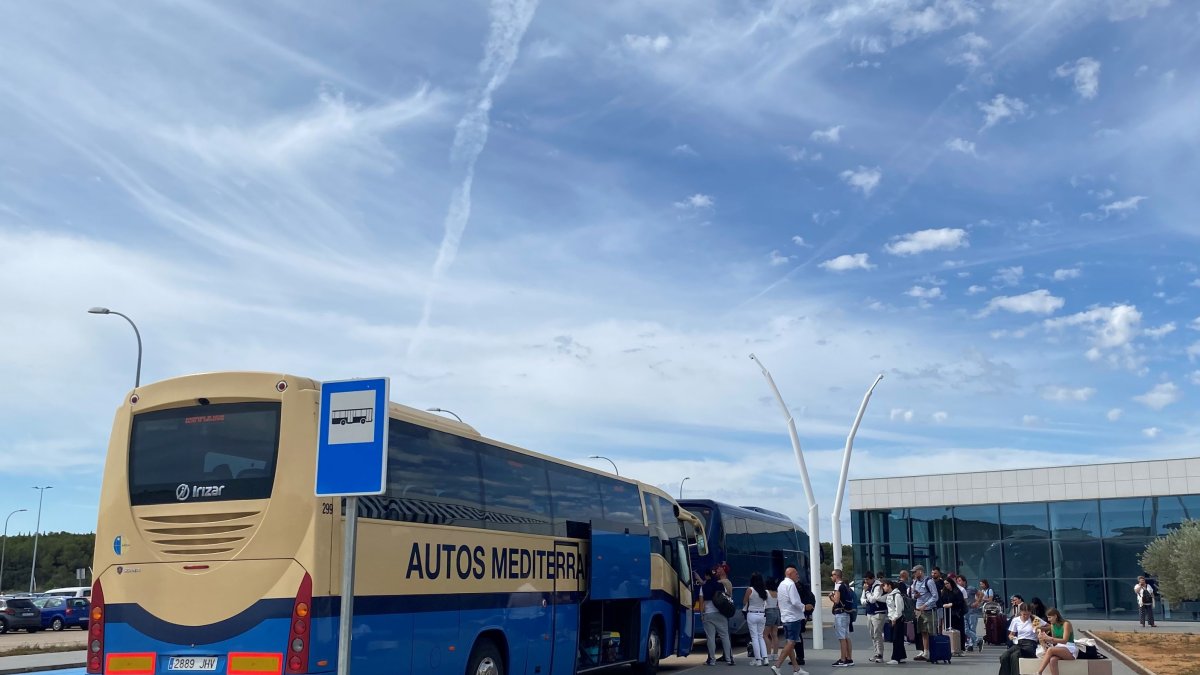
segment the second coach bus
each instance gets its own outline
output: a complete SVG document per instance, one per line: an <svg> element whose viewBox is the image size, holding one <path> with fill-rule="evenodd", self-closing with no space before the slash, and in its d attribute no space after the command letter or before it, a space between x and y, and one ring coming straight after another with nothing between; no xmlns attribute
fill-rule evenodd
<svg viewBox="0 0 1200 675"><path fill-rule="evenodd" d="M388 430L387 493L360 499L350 670L355 675L430 673L481 675L577 673L623 663L653 673L662 657L689 654L692 641L689 541L705 542L701 522L660 489L484 438L468 425L391 403ZM320 383L300 377L260 373L215 373L176 378L138 388L118 407L103 475L86 670L109 675L296 675L336 671L344 501L313 497Z"/></svg>
<svg viewBox="0 0 1200 675"><path fill-rule="evenodd" d="M708 537L706 553L693 550L692 565L699 575L723 562L729 566L728 576L734 587L734 603L739 605L753 572L759 572L766 579L781 580L787 566L796 566L803 580L809 580L809 535L785 515L758 507L732 505L705 499L679 501L680 506L700 519ZM740 635L747 633L745 620L740 611L730 620L731 632ZM699 633L703 633L699 611L694 617Z"/></svg>

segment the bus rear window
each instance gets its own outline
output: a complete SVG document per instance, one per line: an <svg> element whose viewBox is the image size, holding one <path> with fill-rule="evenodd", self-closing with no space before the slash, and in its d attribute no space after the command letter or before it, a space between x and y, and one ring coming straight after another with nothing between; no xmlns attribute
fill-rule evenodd
<svg viewBox="0 0 1200 675"><path fill-rule="evenodd" d="M280 403L267 402L204 405L143 413L134 416L129 451L129 474L130 500L132 505L262 499L270 497L275 470L279 433Z"/></svg>

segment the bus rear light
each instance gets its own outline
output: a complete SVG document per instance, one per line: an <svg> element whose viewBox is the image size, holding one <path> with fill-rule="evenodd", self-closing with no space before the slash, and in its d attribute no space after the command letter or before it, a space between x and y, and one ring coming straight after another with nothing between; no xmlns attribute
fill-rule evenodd
<svg viewBox="0 0 1200 675"><path fill-rule="evenodd" d="M309 654L308 623L312 600L312 580L310 575L305 573L303 577L295 599L288 642L288 651L290 655L287 661L287 670L290 675L307 672Z"/></svg>
<svg viewBox="0 0 1200 675"><path fill-rule="evenodd" d="M281 393L287 390L289 384L285 380L281 380L276 383L276 390Z"/></svg>
<svg viewBox="0 0 1200 675"><path fill-rule="evenodd" d="M87 664L87 673L97 675L107 670L110 674L114 674L121 669L114 670L112 663L107 664L109 668L104 668L104 632L105 603L103 591L100 581L96 580L93 585L90 600L91 604L89 628L89 656ZM148 673L154 673L154 655L150 654ZM132 665L145 665L140 663Z"/></svg>

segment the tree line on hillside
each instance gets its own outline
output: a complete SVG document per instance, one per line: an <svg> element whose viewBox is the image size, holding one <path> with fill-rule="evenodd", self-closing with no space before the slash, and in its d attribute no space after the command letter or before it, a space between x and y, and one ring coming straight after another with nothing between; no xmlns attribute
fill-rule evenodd
<svg viewBox="0 0 1200 675"><path fill-rule="evenodd" d="M91 585L90 575L83 583L76 579L76 569L91 568L96 535L61 532L42 533L38 538L37 553L36 591L52 588ZM28 591L30 583L30 568L33 556L34 535L10 535L3 544L3 573L0 577L0 590L6 593Z"/></svg>

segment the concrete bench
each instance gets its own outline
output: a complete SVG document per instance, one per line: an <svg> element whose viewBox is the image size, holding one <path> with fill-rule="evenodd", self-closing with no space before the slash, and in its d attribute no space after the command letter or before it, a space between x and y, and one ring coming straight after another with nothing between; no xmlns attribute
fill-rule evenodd
<svg viewBox="0 0 1200 675"><path fill-rule="evenodd" d="M1072 661L1059 660L1058 665L1059 675L1112 675L1112 659L1088 659ZM1036 675L1042 659L1030 658L1020 658L1020 675Z"/></svg>

